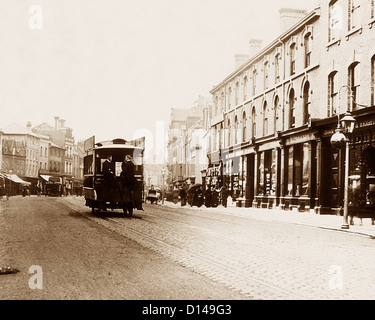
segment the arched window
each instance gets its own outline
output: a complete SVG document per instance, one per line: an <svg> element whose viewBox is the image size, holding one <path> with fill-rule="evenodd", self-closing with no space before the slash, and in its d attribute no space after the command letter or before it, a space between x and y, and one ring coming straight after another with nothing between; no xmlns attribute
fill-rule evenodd
<svg viewBox="0 0 375 320"><path fill-rule="evenodd" d="M280 80L280 65L281 55L279 52L275 57L275 83L278 83Z"/></svg>
<svg viewBox="0 0 375 320"><path fill-rule="evenodd" d="M337 77L337 72L333 72L329 75L328 82L328 93L329 91L328 100L328 106L327 115L328 117L336 115L337 111L338 103L338 98Z"/></svg>
<svg viewBox="0 0 375 320"><path fill-rule="evenodd" d="M305 64L305 68L309 67L311 62L311 33L307 33L304 37L304 46Z"/></svg>
<svg viewBox="0 0 375 320"><path fill-rule="evenodd" d="M245 101L247 98L248 82L248 79L246 75L243 80L244 81L243 88L243 100Z"/></svg>
<svg viewBox="0 0 375 320"><path fill-rule="evenodd" d="M289 93L289 123L288 125L289 129L294 128L295 126L295 110L294 106L295 94L294 89L292 88Z"/></svg>
<svg viewBox="0 0 375 320"><path fill-rule="evenodd" d="M232 99L232 89L233 88L229 87L228 92L228 109L232 108L231 107Z"/></svg>
<svg viewBox="0 0 375 320"><path fill-rule="evenodd" d="M281 131L281 130L279 122L279 98L277 95L274 100L274 132Z"/></svg>
<svg viewBox="0 0 375 320"><path fill-rule="evenodd" d="M269 72L268 72L269 70L268 61L265 61L264 65L263 66L264 72L263 70L264 78L264 89L266 90L268 87L268 78Z"/></svg>
<svg viewBox="0 0 375 320"><path fill-rule="evenodd" d="M303 124L308 124L310 117L310 95L309 93L310 89L310 85L308 81L307 81L304 86L303 93Z"/></svg>
<svg viewBox="0 0 375 320"><path fill-rule="evenodd" d="M239 103L239 82L236 82L235 87L235 105L238 105Z"/></svg>
<svg viewBox="0 0 375 320"><path fill-rule="evenodd" d="M220 98L221 102L220 100L221 106L221 112L224 112L225 110L225 99L224 92L222 92L221 95L221 100Z"/></svg>
<svg viewBox="0 0 375 320"><path fill-rule="evenodd" d="M351 111L357 108L356 103L357 102L359 102L359 98L360 80L360 75L359 68L360 64L358 62L354 62L356 63L351 64L348 70L349 83L348 84L351 90L352 94L352 110L350 107L350 96L348 99L348 110ZM350 95L350 92L348 92L348 95Z"/></svg>
<svg viewBox="0 0 375 320"><path fill-rule="evenodd" d="M296 44L295 42L291 44L290 49L290 75L296 74L295 73L296 63Z"/></svg>
<svg viewBox="0 0 375 320"><path fill-rule="evenodd" d="M228 119L227 124L227 146L229 147L231 144L231 128L230 119Z"/></svg>
<svg viewBox="0 0 375 320"><path fill-rule="evenodd" d="M238 118L236 114L234 122L234 140L233 144L236 145L239 141L239 127Z"/></svg>
<svg viewBox="0 0 375 320"><path fill-rule="evenodd" d="M242 119L242 140L244 143L247 139L247 134L246 129L247 131L247 123L246 112L243 112Z"/></svg>
<svg viewBox="0 0 375 320"><path fill-rule="evenodd" d="M256 112L255 107L253 107L252 112L252 138L256 138Z"/></svg>
<svg viewBox="0 0 375 320"><path fill-rule="evenodd" d="M263 136L266 136L268 133L268 119L267 106L267 102L265 101L263 105Z"/></svg>
<svg viewBox="0 0 375 320"><path fill-rule="evenodd" d="M252 95L255 95L256 94L256 90L257 72L255 68L254 71L252 73L252 85L253 83L252 90Z"/></svg>

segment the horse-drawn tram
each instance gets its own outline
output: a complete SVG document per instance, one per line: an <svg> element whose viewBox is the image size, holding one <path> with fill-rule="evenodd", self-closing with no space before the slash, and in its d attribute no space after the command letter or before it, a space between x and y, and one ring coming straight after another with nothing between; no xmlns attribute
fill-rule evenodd
<svg viewBox="0 0 375 320"><path fill-rule="evenodd" d="M86 201L86 205L92 209L92 212L104 211L108 209L121 209L126 213L133 214L133 209L142 210L143 188L143 166L144 144L144 138L128 141L119 138L117 139L95 143L95 138L94 136L84 141L84 148L85 152L84 161L84 196Z"/></svg>

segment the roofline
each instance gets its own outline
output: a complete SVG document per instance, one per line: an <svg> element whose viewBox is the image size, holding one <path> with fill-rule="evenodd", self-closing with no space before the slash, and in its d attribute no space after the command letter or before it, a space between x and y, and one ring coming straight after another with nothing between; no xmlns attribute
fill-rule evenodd
<svg viewBox="0 0 375 320"><path fill-rule="evenodd" d="M284 41L303 26L309 21L315 18L320 16L320 6L314 9L303 18L291 27L284 32L277 38L242 65L236 69L222 81L218 84L213 87L214 88L209 91L212 95L215 92L226 83L230 81L233 78L239 73L246 69L261 57L265 55L269 51L276 47Z"/></svg>

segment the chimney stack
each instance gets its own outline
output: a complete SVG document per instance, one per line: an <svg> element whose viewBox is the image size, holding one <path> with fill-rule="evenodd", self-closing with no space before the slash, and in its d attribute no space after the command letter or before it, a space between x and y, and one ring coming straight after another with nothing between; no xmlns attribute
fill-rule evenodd
<svg viewBox="0 0 375 320"><path fill-rule="evenodd" d="M261 50L262 46L262 40L258 39L250 39L249 42L249 55L251 59L253 57Z"/></svg>
<svg viewBox="0 0 375 320"><path fill-rule="evenodd" d="M57 116L54 117L55 121L55 130L58 130L59 128L59 117Z"/></svg>
<svg viewBox="0 0 375 320"><path fill-rule="evenodd" d="M245 54L235 54L235 69L239 68L242 65L248 60L249 60L249 55Z"/></svg>
<svg viewBox="0 0 375 320"><path fill-rule="evenodd" d="M284 32L303 18L307 13L307 11L305 10L299 9L283 8L279 10L280 24L280 33L284 33Z"/></svg>

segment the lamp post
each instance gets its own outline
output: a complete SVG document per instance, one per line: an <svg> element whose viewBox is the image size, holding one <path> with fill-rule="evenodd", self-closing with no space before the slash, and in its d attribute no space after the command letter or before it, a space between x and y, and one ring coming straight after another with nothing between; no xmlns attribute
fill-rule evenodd
<svg viewBox="0 0 375 320"><path fill-rule="evenodd" d="M352 133L354 129L354 124L355 120L348 111L343 118L341 119L335 132L331 138L331 142L332 146L336 147L340 147L345 143L345 166L344 164L345 169L344 188L344 198L343 219L343 223L341 227L343 229L349 229L348 216L348 205L349 173L349 148L350 140L347 136Z"/></svg>
<svg viewBox="0 0 375 320"><path fill-rule="evenodd" d="M164 178L165 174L165 168L163 165L162 170L162 204L164 204L164 196L165 180Z"/></svg>

